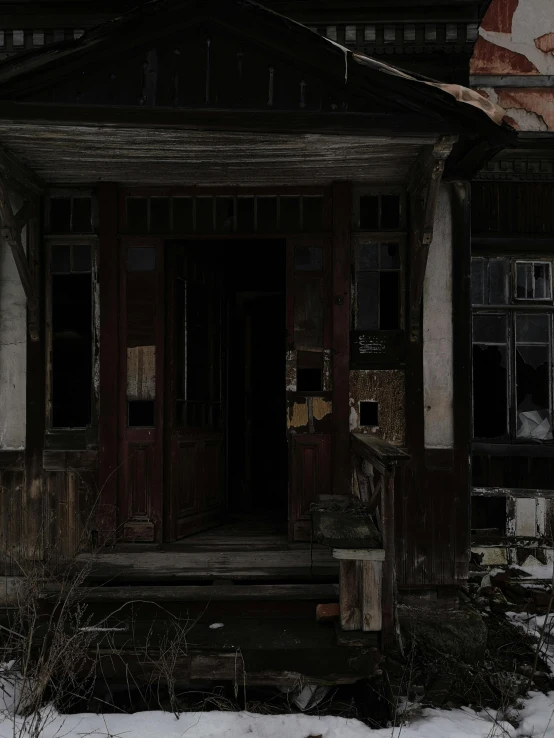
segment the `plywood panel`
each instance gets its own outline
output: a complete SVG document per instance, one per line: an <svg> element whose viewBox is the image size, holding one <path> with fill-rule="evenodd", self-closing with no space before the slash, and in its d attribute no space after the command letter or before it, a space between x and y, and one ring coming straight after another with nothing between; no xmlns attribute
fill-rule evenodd
<svg viewBox="0 0 554 738"><path fill-rule="evenodd" d="M405 382L403 370L352 370L350 374L350 432L374 434L395 445L405 445ZM378 427L360 425L360 405L362 401L378 402Z"/></svg>

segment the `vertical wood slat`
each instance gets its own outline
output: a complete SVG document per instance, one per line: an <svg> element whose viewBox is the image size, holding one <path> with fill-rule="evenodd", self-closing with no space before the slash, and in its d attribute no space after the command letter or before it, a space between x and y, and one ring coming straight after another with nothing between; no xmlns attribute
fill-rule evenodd
<svg viewBox="0 0 554 738"><path fill-rule="evenodd" d="M118 273L119 257L117 184L108 182L99 183L99 248L98 267L100 288L100 369L99 466L99 482L100 494L98 516L99 540L104 541L114 537L117 523L116 517L118 480L117 478L118 418L117 412L119 399L118 392Z"/></svg>
<svg viewBox="0 0 554 738"><path fill-rule="evenodd" d="M349 413L349 348L350 326L350 243L352 212L352 190L350 182L335 182L332 189L333 226L332 245L332 337L333 357L332 361L333 377L333 493L346 495L350 494Z"/></svg>
<svg viewBox="0 0 554 738"><path fill-rule="evenodd" d="M382 630L382 594L383 572L383 562L379 561L362 561L358 562L361 566L361 600L362 622L362 630L372 632Z"/></svg>
<svg viewBox="0 0 554 738"><path fill-rule="evenodd" d="M360 597L360 583L359 570L361 562L353 560L340 560L339 590L340 614L340 622L342 630L349 631L361 630L362 626L362 615Z"/></svg>
<svg viewBox="0 0 554 738"><path fill-rule="evenodd" d="M395 470L393 466L387 471L381 493L381 517L383 537L383 547L385 551L385 558L383 568L382 604L383 646L393 646L395 638L395 597L396 587L395 556L395 547L394 490Z"/></svg>

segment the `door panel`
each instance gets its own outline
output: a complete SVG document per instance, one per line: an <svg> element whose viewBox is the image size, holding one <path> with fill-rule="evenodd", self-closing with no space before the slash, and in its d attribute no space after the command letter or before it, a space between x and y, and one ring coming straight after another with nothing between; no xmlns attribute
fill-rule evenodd
<svg viewBox="0 0 554 738"><path fill-rule="evenodd" d="M287 427L290 463L289 498L289 537L293 540L310 540L310 505L317 500L318 495L330 493L332 431L331 319L330 239L324 236L288 239L287 246Z"/></svg>
<svg viewBox="0 0 554 738"><path fill-rule="evenodd" d="M225 511L224 469L225 465L224 418L223 355L225 322L223 285L223 265L221 245L216 243L170 243L167 247L167 268L166 291L168 301L167 324L167 381L166 404L169 490L166 511L166 538L172 541L219 523Z"/></svg>
<svg viewBox="0 0 554 738"><path fill-rule="evenodd" d="M331 435L296 434L292 436L291 443L292 468L291 491L292 535L294 540L311 540L311 531L310 504L316 500L319 494L330 494L331 466Z"/></svg>
<svg viewBox="0 0 554 738"><path fill-rule="evenodd" d="M120 329L120 364L121 370L119 418L120 456L119 481L118 528L125 541L161 541L163 473L162 457L163 435L162 429L163 417L162 401L163 393L163 244L155 239L126 239L122 240L121 257Z"/></svg>

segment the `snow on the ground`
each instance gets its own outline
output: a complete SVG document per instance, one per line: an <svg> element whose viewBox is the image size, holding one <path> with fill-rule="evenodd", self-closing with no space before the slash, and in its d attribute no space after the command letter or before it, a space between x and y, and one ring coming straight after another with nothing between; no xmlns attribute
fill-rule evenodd
<svg viewBox="0 0 554 738"><path fill-rule="evenodd" d="M469 709L448 711L428 709L408 727L372 730L359 721L329 716L320 717L297 714L272 716L242 712L208 712L184 713L178 718L168 712L143 712L130 715L117 714L101 715L86 714L54 717L44 727L40 738L152 738L305 738L320 736L327 738L416 738L518 738L529 735L542 737L544 733L528 734L517 732L507 724L497 725L487 717L478 715ZM6 717L0 724L0 738L28 738L28 734L19 731L23 718ZM548 721L545 702L535 719L537 724L544 727ZM554 738L554 723L550 732L544 738ZM554 693L550 705L554 711Z"/></svg>

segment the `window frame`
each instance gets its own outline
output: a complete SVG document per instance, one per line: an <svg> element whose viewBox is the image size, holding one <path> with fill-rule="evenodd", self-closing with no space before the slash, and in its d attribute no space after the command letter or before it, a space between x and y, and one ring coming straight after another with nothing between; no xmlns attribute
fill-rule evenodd
<svg viewBox="0 0 554 738"><path fill-rule="evenodd" d="M407 233L398 231L394 232L387 231L379 232L363 231L353 235L352 242L352 270L351 293L351 331L359 333L394 333L400 331L404 331L406 322L405 317L406 299L405 295L406 271ZM359 249L361 245L368 242L380 244L393 243L399 246L399 269L383 269L379 268L366 271L374 271L379 274L383 272L397 272L399 276L399 293L398 298L399 324L397 329L384 329L380 328L370 329L359 328L357 323L358 287L358 275Z"/></svg>
<svg viewBox="0 0 554 738"><path fill-rule="evenodd" d="M513 259L513 272L512 276L513 282L513 294L512 298L515 303L522 302L536 304L536 303L547 304L553 302L553 291L552 276L553 272L552 267L552 259L517 259ZM517 268L519 264L529 264L532 266L533 278L533 284L535 283L534 268L536 264L548 264L549 270L549 278L550 296L542 298L532 297L517 297Z"/></svg>
<svg viewBox="0 0 554 738"><path fill-rule="evenodd" d="M472 440L477 443L540 444L554 444L554 439L543 440L517 436L518 415L517 404L517 348L518 344L516 326L518 316L531 315L547 315L549 322L548 343L549 375L548 379L549 411L551 421L554 426L554 298L542 299L516 298L517 281L516 264L523 262L530 263L549 262L551 280L554 272L552 266L553 259L548 257L522 258L518 255L493 253L472 255L472 262L479 260L487 262L493 259L504 259L509 262L507 300L505 304L471 304L471 317L472 355L475 345L485 345L474 339L474 318L480 315L497 315L506 317L507 325L507 415L506 432L503 436L487 437L475 435L474 416L474 369L472 360L472 402L471 406L472 420ZM547 345L537 341L536 345ZM551 295L554 293L551 286Z"/></svg>
<svg viewBox="0 0 554 738"><path fill-rule="evenodd" d="M98 271L98 236L90 233L82 236L65 234L60 236L50 235L44 236L46 257L45 280L45 317L46 375L45 428L47 437L52 438L63 435L71 434L75 441L82 436L86 436L88 428L97 427L99 408L99 390L97 378L99 377L99 352L94 348L98 346L99 338L99 294ZM92 378L90 423L85 426L53 426L53 367L52 358L53 336L52 311L53 304L51 263L52 255L52 248L57 246L88 246L91 251L91 352L92 356L91 377ZM77 274L90 272L74 272Z"/></svg>

